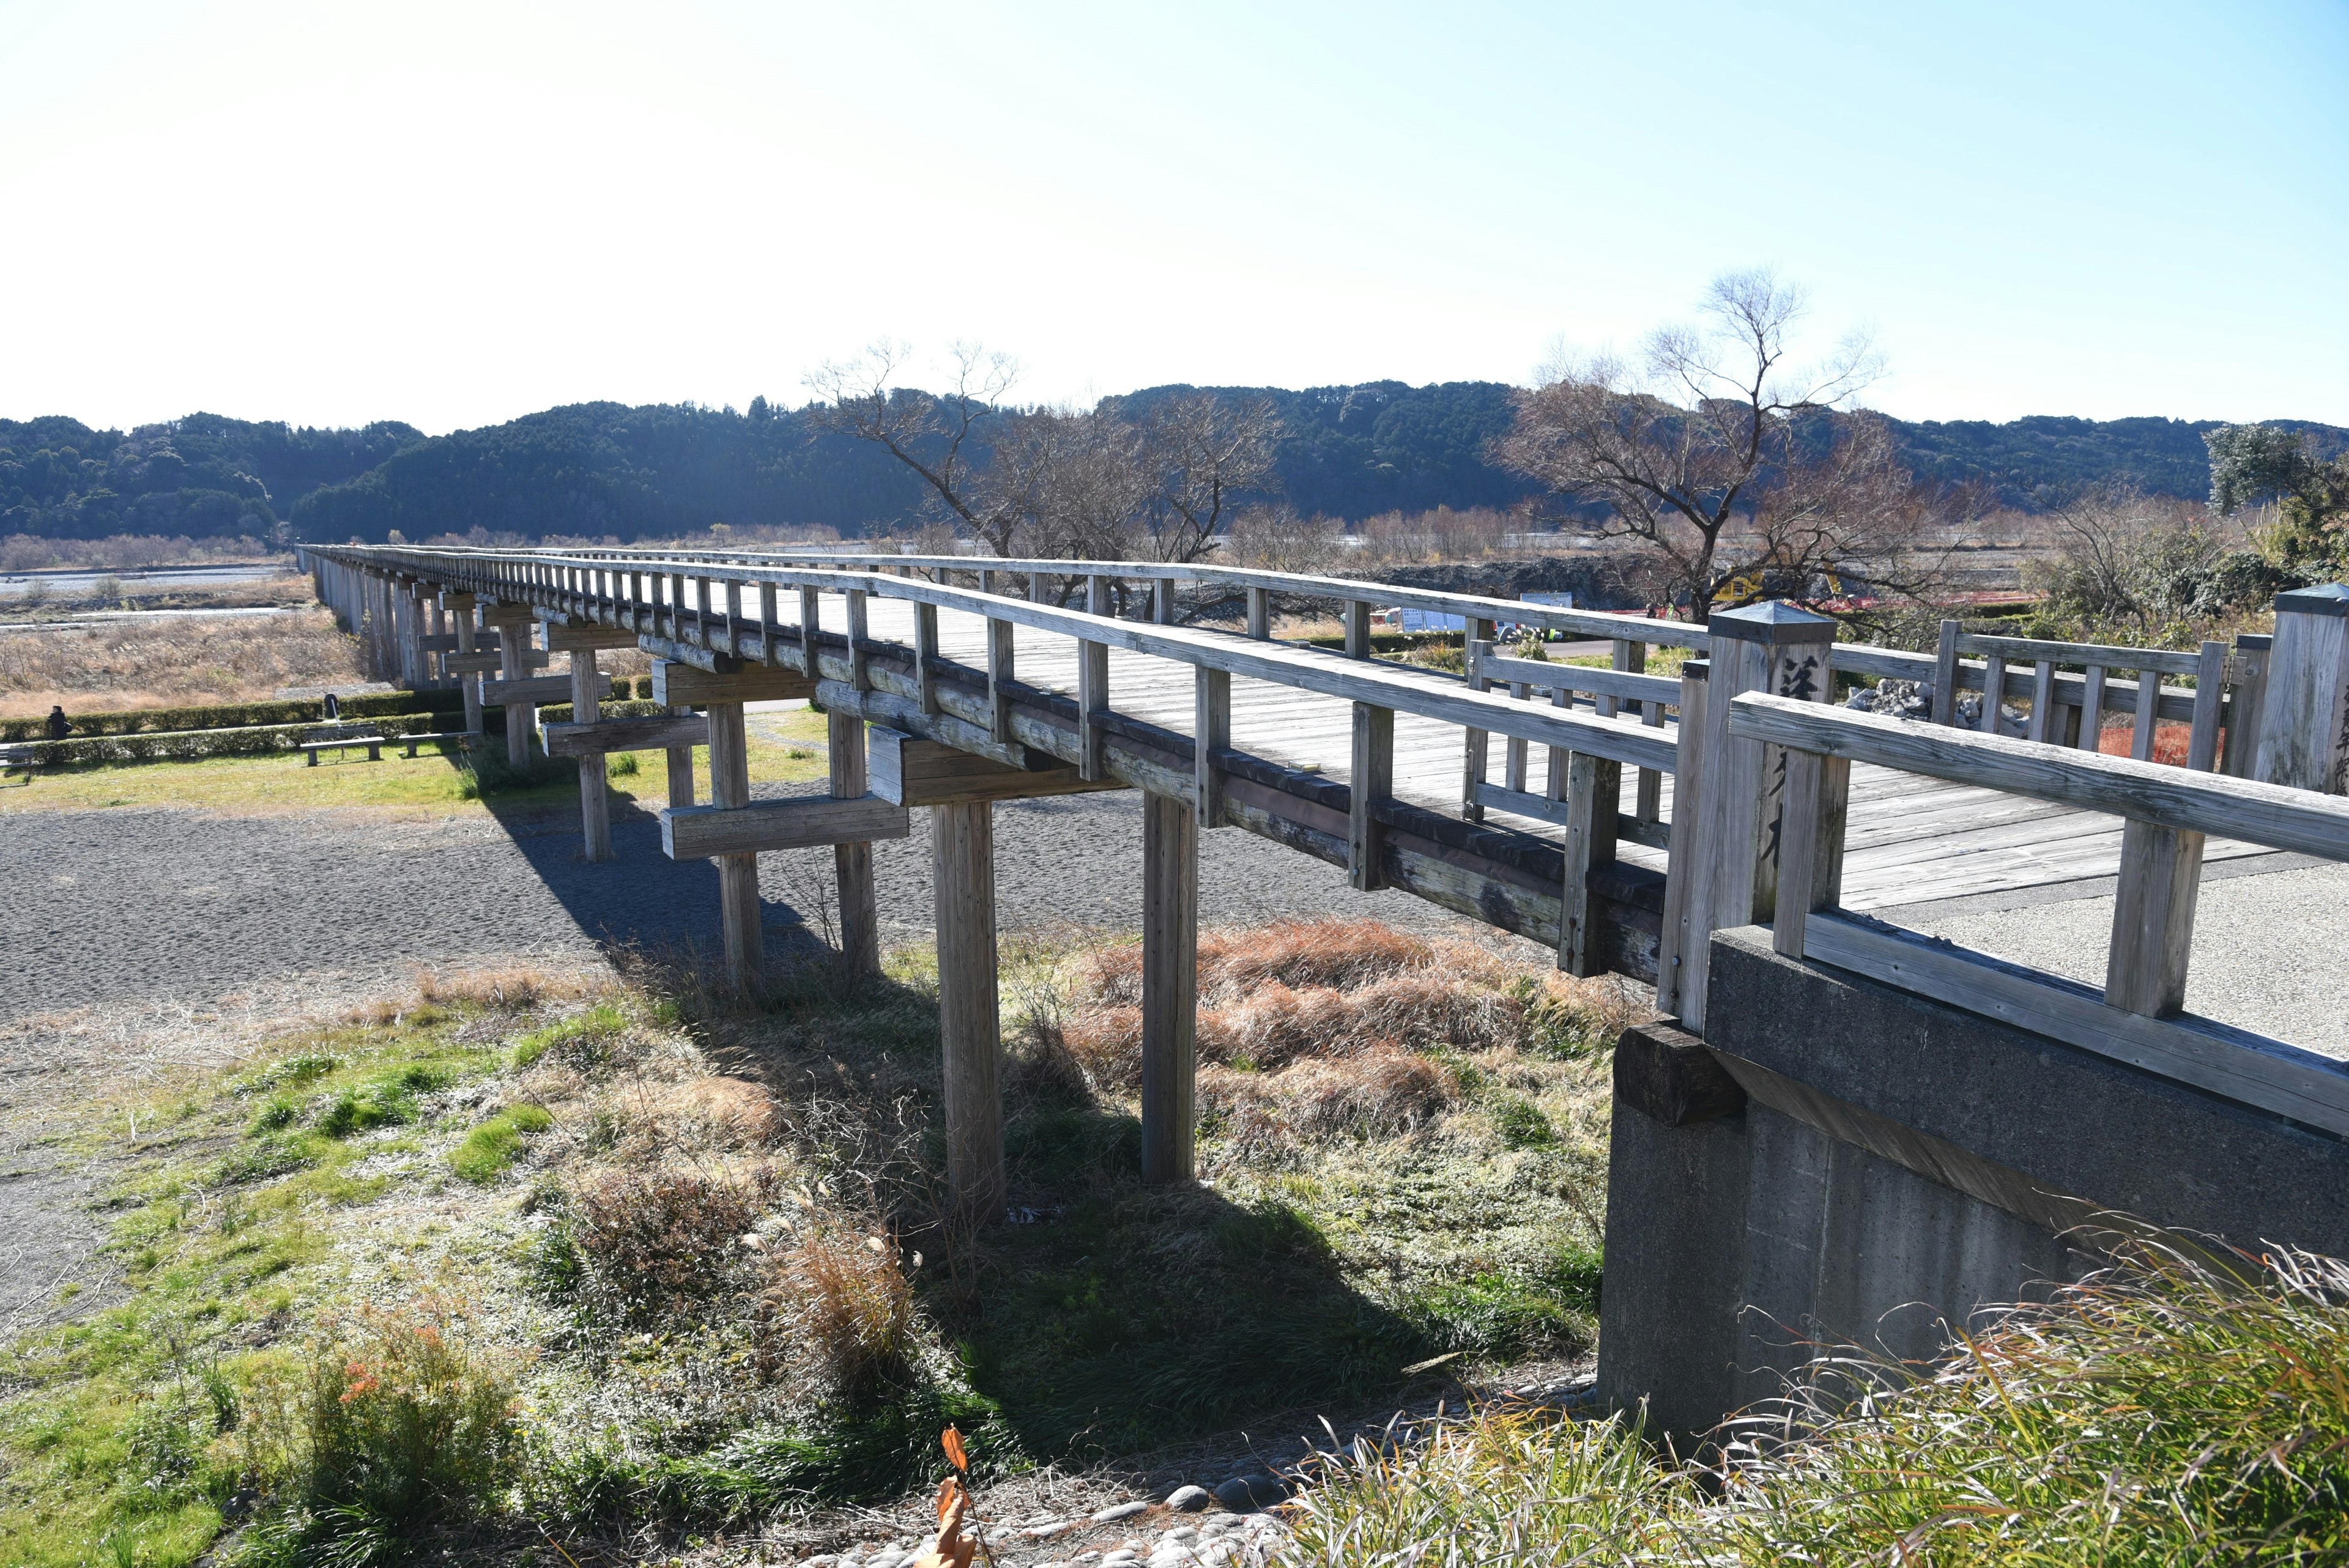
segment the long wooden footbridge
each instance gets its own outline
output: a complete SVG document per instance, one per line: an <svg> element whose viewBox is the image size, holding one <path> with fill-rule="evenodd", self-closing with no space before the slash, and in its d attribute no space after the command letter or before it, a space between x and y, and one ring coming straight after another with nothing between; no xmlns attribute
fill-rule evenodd
<svg viewBox="0 0 2349 1568"><path fill-rule="evenodd" d="M1936 655L1835 643L1833 622L1780 603L1715 614L1709 627L1354 581L1197 564L591 549L521 551L308 546L318 595L364 638L376 666L416 685L463 681L471 728L501 706L512 755L527 756L538 705L571 701L574 721L544 727L545 752L579 758L586 856L610 858L603 755L633 748L671 751L667 851L718 862L729 975L747 986L761 974L757 853L832 844L848 957L878 964L871 842L908 833L911 807L932 810L951 1182L981 1212L1003 1190L990 810L997 799L1133 788L1144 794L1143 1166L1152 1181L1192 1174L1196 832L1237 828L1346 869L1356 888L1400 890L1555 948L1560 968L1653 984L1660 1011L1703 1031L1712 934L1768 924L1777 950L2033 1029L2334 1134L2349 1132L2349 1071L2323 1057L2180 1013L2199 869L2206 860L2283 850L2349 861L2349 802L2341 797L2349 679L2349 587L2282 595L2275 634L2185 653L1968 635L1950 623ZM2118 878L2106 985L2097 990L1899 933L1866 910L2095 875ZM830 715L831 795L753 801L746 771L744 703L816 698ZM1372 612L1393 604L1459 617L1468 635L1465 678L1373 657ZM599 649L647 650L665 717L600 717ZM1932 689L1930 723L1830 707L1840 676L1916 679ZM1609 668L1516 655L1497 634L1508 625L1606 642ZM1274 612L1307 602L1340 609L1342 648L1276 640ZM1245 607L1241 631L1177 624L1184 588ZM2186 727L2185 766L2154 760L2161 721ZM710 802L694 799L689 748L709 748ZM2103 754L2111 715L2127 715L2130 756ZM1688 652L1673 676L1646 670L1657 647ZM1964 693L1983 694L1978 728L1958 725ZM564 654L567 676L534 674Z"/></svg>

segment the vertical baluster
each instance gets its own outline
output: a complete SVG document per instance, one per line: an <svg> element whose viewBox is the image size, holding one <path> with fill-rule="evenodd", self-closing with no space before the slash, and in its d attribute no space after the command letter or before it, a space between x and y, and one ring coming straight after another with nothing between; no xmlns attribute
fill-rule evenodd
<svg viewBox="0 0 2349 1568"><path fill-rule="evenodd" d="M1195 780L1196 817L1200 827L1211 830L1224 825L1224 775L1214 756L1230 746L1230 674L1201 665L1195 670Z"/></svg>

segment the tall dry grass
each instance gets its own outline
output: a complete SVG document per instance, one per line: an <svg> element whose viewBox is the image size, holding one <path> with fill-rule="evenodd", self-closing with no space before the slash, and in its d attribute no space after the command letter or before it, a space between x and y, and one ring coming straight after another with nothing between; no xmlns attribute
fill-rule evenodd
<svg viewBox="0 0 2349 1568"><path fill-rule="evenodd" d="M67 710L107 710L264 700L285 686L363 684L357 641L338 630L330 613L321 608L276 615L215 619L180 617L101 623L81 630L0 632L0 717L36 716L58 704Z"/></svg>

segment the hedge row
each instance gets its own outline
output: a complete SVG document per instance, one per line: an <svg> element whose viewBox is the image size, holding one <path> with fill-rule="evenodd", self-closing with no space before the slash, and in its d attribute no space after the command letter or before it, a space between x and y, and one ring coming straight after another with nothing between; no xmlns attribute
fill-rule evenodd
<svg viewBox="0 0 2349 1568"><path fill-rule="evenodd" d="M92 737L58 741L36 741L24 747L21 754L36 766L193 759L219 757L262 755L294 749L304 740L322 735L321 724L308 723ZM449 715L436 712L375 717L359 725L341 725L337 728L375 733L393 740L409 735L447 732Z"/></svg>
<svg viewBox="0 0 2349 1568"><path fill-rule="evenodd" d="M180 707L69 714L76 740L151 733L170 733L325 723L323 700L307 698ZM462 711L463 696L459 688L353 695L339 700L341 718L371 720L424 710L440 714ZM46 735L47 717L0 718L0 743L41 740ZM632 690L636 698L650 698L650 676L616 679L615 690Z"/></svg>

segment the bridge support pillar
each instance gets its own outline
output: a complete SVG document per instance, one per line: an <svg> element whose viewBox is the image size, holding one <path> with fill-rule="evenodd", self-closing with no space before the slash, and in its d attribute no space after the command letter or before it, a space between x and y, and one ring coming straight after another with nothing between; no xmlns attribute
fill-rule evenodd
<svg viewBox="0 0 2349 1568"><path fill-rule="evenodd" d="M459 656L470 655L475 652L474 594L443 590L440 601L448 614ZM468 736L478 738L483 730L481 695L481 676L479 671L460 670L456 675L464 697L464 726ZM449 663L444 659L444 670Z"/></svg>
<svg viewBox="0 0 2349 1568"><path fill-rule="evenodd" d="M530 621L526 618L517 618L512 607L503 606L496 624L501 648L501 678L511 682L528 678L531 646ZM523 703L504 705L508 762L517 769L527 767L535 717L534 704Z"/></svg>
<svg viewBox="0 0 2349 1568"><path fill-rule="evenodd" d="M1195 1172L1197 829L1193 807L1177 798L1144 793L1142 1094L1142 1171L1145 1183L1188 1181Z"/></svg>
<svg viewBox="0 0 2349 1568"><path fill-rule="evenodd" d="M580 756L578 763L583 820L584 858L591 862L608 861L612 857L605 753L594 752ZM602 685L595 649L578 648L570 654L573 696L573 723L592 724L599 717L599 697Z"/></svg>
<svg viewBox="0 0 2349 1568"><path fill-rule="evenodd" d="M993 1216L1004 1196L1004 1161L999 1078L1000 1035L992 846L991 801L933 806L934 872L949 1185L956 1205L975 1221ZM864 854L869 875L870 845L856 845Z"/></svg>
<svg viewBox="0 0 2349 1568"><path fill-rule="evenodd" d="M878 974L880 966L877 901L871 844L859 842L834 846L843 952L853 974ZM867 794L870 789L865 726L858 717L836 711L827 713L831 795L836 799L854 799ZM992 951L990 892L989 955Z"/></svg>
<svg viewBox="0 0 2349 1568"><path fill-rule="evenodd" d="M736 992L747 992L757 986L764 969L756 851L714 856L719 877L721 925L728 983ZM743 704L738 701L708 704L712 802L721 810L741 809L750 803Z"/></svg>
<svg viewBox="0 0 2349 1568"><path fill-rule="evenodd" d="M669 806L673 808L691 807L695 802L695 787L693 770L693 749L689 745L665 748ZM669 711L673 716L690 716L690 705L670 705Z"/></svg>

